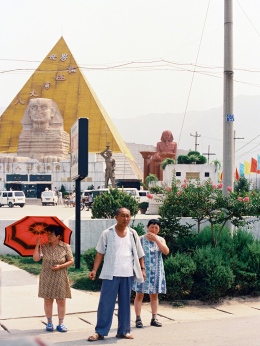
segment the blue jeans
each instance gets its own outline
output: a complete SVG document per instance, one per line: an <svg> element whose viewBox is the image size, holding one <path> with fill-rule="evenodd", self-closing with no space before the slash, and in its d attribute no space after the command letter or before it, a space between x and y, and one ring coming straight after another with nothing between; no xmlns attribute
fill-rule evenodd
<svg viewBox="0 0 260 346"><path fill-rule="evenodd" d="M118 295L118 325L117 334L124 335L130 332L131 328L130 305L130 300L133 277L115 277L114 275L113 280L103 280L102 284L97 316L97 322L95 332L103 336L107 336L111 327L116 299Z"/></svg>

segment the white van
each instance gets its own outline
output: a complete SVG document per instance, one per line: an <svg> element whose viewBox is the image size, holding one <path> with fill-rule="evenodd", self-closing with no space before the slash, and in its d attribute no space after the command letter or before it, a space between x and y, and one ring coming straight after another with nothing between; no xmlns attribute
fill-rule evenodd
<svg viewBox="0 0 260 346"><path fill-rule="evenodd" d="M47 191L43 191L41 194L41 198L42 206L46 206L48 204L57 205L58 201L58 197L56 191L49 190Z"/></svg>
<svg viewBox="0 0 260 346"><path fill-rule="evenodd" d="M10 207L12 207L17 206L24 207L25 203L25 195L23 191L0 191L0 207L7 205Z"/></svg>

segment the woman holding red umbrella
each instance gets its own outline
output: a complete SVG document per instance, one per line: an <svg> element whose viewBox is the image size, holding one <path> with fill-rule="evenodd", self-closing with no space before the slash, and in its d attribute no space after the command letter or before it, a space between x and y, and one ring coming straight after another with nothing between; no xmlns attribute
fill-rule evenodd
<svg viewBox="0 0 260 346"><path fill-rule="evenodd" d="M63 231L64 231L63 227L56 225L49 225L46 229L48 236L48 242L41 245L41 239L39 236L34 252L33 257L34 261L40 261L42 258L42 267L40 275L38 296L44 299L44 308L47 319L46 331L53 331L54 329L52 321L53 305L54 299L56 299L59 322L56 328L59 332L67 332L67 329L63 323L65 315L66 298L71 298L71 293L68 276L68 267L73 265L74 261L70 246L62 241Z"/></svg>

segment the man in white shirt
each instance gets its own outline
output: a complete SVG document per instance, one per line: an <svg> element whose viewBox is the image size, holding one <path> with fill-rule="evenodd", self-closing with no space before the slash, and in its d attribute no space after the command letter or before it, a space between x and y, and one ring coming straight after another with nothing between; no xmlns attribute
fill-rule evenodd
<svg viewBox="0 0 260 346"><path fill-rule="evenodd" d="M109 228L102 233L100 237L96 248L97 252L94 262L93 269L88 276L94 281L98 269L103 259L104 261L101 273L99 278L103 279L97 316L97 322L94 334L88 338L88 341L93 341L102 340L107 336L111 326L116 298L118 295L118 326L116 338L134 339L130 333L131 329L130 318L130 300L132 284L133 279L139 282L145 281L144 254L137 232L129 227L129 223L131 218L130 211L126 208L119 208L116 212L115 219L117 220L117 224Z"/></svg>

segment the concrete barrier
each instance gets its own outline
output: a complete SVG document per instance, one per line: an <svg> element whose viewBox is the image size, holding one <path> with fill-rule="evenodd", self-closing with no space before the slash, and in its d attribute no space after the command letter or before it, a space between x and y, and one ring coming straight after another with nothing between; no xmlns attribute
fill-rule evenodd
<svg viewBox="0 0 260 346"><path fill-rule="evenodd" d="M96 246L97 242L102 231L116 223L115 219L82 219L81 222L81 252L83 253L88 249ZM7 219L5 220L0 220L0 255L8 255L6 254L14 255L18 255L16 252L3 244L5 235L4 231L5 227L17 221L18 219L11 220ZM243 228L254 235L256 239L260 239L260 220L256 218L251 217L247 217L247 221L253 222ZM70 218L61 221L73 231L71 239L71 243L72 251L75 252L75 217ZM146 227L147 223L150 218L155 218L159 216L145 215L143 220L140 215L138 219L131 219L130 227L133 221L135 226L139 223L141 223ZM197 228L197 222L189 218L181 218L181 224L185 224L187 223L194 224L194 230L198 229ZM203 223L201 228L203 228L209 223Z"/></svg>

